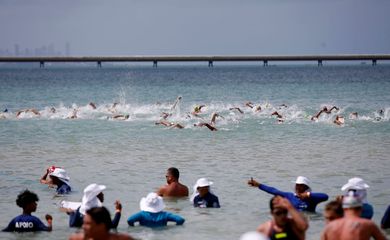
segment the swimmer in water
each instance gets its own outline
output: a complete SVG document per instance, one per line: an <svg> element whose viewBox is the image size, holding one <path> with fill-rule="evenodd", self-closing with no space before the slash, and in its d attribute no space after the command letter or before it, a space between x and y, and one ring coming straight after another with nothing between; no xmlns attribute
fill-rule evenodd
<svg viewBox="0 0 390 240"><path fill-rule="evenodd" d="M91 108L92 106L92 110L93 108L95 111L96 107L95 103L91 102L88 104Z"/></svg>
<svg viewBox="0 0 390 240"><path fill-rule="evenodd" d="M202 122L200 123L195 124L193 125L197 127L201 127L205 126L211 131L217 131L217 128L216 128L208 123Z"/></svg>
<svg viewBox="0 0 390 240"><path fill-rule="evenodd" d="M175 109L177 105L180 101L182 98L181 96L178 96L171 108L171 110L174 110Z"/></svg>
<svg viewBox="0 0 390 240"><path fill-rule="evenodd" d="M334 123L340 126L344 124L345 122L345 120L343 116L337 115L334 121Z"/></svg>
<svg viewBox="0 0 390 240"><path fill-rule="evenodd" d="M339 108L335 106L334 106L330 109L329 109L325 106L326 107L322 107L324 108L322 109L315 115L310 119L313 121L317 120L322 113L325 113L330 114L334 108L335 109L336 109L338 112Z"/></svg>
<svg viewBox="0 0 390 240"><path fill-rule="evenodd" d="M113 116L110 118L117 120L125 120L129 119L129 114L124 115L122 114L118 114Z"/></svg>
<svg viewBox="0 0 390 240"><path fill-rule="evenodd" d="M277 116L277 121L280 123L284 122L283 116L276 111L272 113L271 116L275 116L273 115Z"/></svg>
<svg viewBox="0 0 390 240"><path fill-rule="evenodd" d="M66 118L68 119L77 119L78 118L77 115L78 109L73 109L73 111L71 115Z"/></svg>
<svg viewBox="0 0 390 240"><path fill-rule="evenodd" d="M262 111L261 110L261 106L259 105L253 105L253 103L251 102L247 102L245 105L247 106L256 112Z"/></svg>
<svg viewBox="0 0 390 240"><path fill-rule="evenodd" d="M233 111L231 110L236 110L242 114L244 114L244 112L238 107L233 107L228 109L230 110Z"/></svg>
<svg viewBox="0 0 390 240"><path fill-rule="evenodd" d="M349 119L357 119L358 117L358 113L356 112L352 112L351 114L350 112Z"/></svg>
<svg viewBox="0 0 390 240"><path fill-rule="evenodd" d="M20 115L20 114L24 112L25 113L31 112L32 113L38 116L40 116L40 115L39 111L33 108L29 108L31 109L27 109L21 110L16 113L16 115L17 119Z"/></svg>
<svg viewBox="0 0 390 240"><path fill-rule="evenodd" d="M181 125L182 124L170 122L166 120L161 120L157 122L155 122L155 125L162 125L167 127L174 128L182 129L185 127Z"/></svg>

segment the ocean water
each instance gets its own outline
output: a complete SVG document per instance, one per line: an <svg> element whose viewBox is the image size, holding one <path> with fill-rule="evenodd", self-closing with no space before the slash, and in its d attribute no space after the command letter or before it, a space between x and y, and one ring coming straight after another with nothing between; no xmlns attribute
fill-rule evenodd
<svg viewBox="0 0 390 240"><path fill-rule="evenodd" d="M22 213L15 203L16 195L25 188L35 191L41 197L35 215L43 219L46 213L52 213L54 230L50 233L24 234L0 233L0 239L64 239L77 230L68 228L68 217L57 208L60 200L81 201L83 188L92 183L106 184L105 205L113 213L115 200L120 199L123 205L122 219L117 230L141 239L239 239L240 235L270 219L268 204L271 195L246 185L246 181L252 177L260 182L285 191L293 191L293 181L299 174L311 179L313 191L328 193L331 199L341 194L340 188L351 177L360 176L369 183L368 200L374 207L374 221L378 224L389 203L390 167L390 65L340 65L319 67L312 65L290 66L218 66L211 68L200 66L164 66L156 68L140 66L135 67L109 66L98 69L93 67L51 66L41 69L33 67L0 68L0 110L9 109L0 115L0 227L5 227L12 218ZM197 178L207 177L215 183L211 188L220 199L221 209L194 209L188 199L166 200L167 210L182 215L186 220L184 225L178 227L171 225L166 228L155 230L142 227L128 227L126 220L131 214L138 212L140 199L164 184L166 168L176 166L181 172L180 180L191 189ZM55 196L54 190L40 184L39 179L50 165L63 166L70 174L73 193L67 196ZM310 222L307 239L318 239L324 226L322 214L325 202L317 206L317 213L308 215ZM167 120L183 125L184 129L171 128L154 124L159 121L161 112L173 113ZM216 121L217 131L213 132L204 127L195 127L196 122L210 122L210 115L215 112L221 115ZM316 122L309 119L324 106L340 108L329 114L323 114ZM204 104L199 119L190 114L194 106ZM341 126L332 123L337 114L345 117L345 124ZM249 101L263 109L257 113L244 104ZM111 119L114 114L129 114L128 120ZM284 118L282 124L270 114L277 110ZM40 113L23 112L16 117L19 110L35 108ZM178 96L182 97L175 109L170 109ZM349 119L350 112L358 112L358 119ZM69 119L75 108L77 112L77 119ZM238 106L244 113L229 109ZM89 106L90 101L96 105L96 110ZM49 111L54 106L56 113Z"/></svg>

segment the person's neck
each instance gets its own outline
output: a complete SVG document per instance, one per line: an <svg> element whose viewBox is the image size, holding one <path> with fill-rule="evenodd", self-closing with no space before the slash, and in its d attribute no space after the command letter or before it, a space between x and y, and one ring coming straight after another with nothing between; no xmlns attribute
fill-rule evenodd
<svg viewBox="0 0 390 240"><path fill-rule="evenodd" d="M95 240L105 240L110 239L110 232L106 232L97 234L99 236L96 236L92 239Z"/></svg>
<svg viewBox="0 0 390 240"><path fill-rule="evenodd" d="M23 214L24 215L31 215L31 211L25 211L24 209Z"/></svg>
<svg viewBox="0 0 390 240"><path fill-rule="evenodd" d="M351 218L360 217L361 211L354 209L344 209L344 216L348 218Z"/></svg>

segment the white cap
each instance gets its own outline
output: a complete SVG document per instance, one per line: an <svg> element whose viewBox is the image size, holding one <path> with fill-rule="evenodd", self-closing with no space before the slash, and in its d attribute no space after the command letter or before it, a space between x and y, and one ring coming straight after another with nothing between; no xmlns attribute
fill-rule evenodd
<svg viewBox="0 0 390 240"><path fill-rule="evenodd" d="M310 183L309 179L303 176L298 176L294 183L297 184L303 184L309 187Z"/></svg>
<svg viewBox="0 0 390 240"><path fill-rule="evenodd" d="M363 179L356 177L349 179L347 183L346 184L342 186L341 190L343 191L347 191L352 189L355 190L364 190L370 187L369 186L369 185L365 183Z"/></svg>

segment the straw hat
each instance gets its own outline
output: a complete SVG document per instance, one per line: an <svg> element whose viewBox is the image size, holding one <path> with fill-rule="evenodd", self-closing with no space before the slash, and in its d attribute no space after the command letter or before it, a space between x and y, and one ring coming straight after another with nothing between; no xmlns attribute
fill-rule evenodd
<svg viewBox="0 0 390 240"><path fill-rule="evenodd" d="M346 184L342 186L341 190L343 191L347 191L352 189L355 190L364 190L370 187L369 186L369 185L365 183L363 179L356 177L349 179L347 183Z"/></svg>
<svg viewBox="0 0 390 240"><path fill-rule="evenodd" d="M157 195L156 193L152 192L151 194L150 192L147 196L142 198L140 202L140 209L143 211L155 213L161 212L165 207L165 205L163 201L163 198Z"/></svg>

